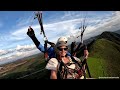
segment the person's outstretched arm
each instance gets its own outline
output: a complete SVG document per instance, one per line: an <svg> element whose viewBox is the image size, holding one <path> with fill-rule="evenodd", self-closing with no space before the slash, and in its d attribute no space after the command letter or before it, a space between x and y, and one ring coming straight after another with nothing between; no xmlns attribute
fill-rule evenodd
<svg viewBox="0 0 120 90"><path fill-rule="evenodd" d="M48 41L46 42L51 45L53 48L55 45L55 43Z"/></svg>
<svg viewBox="0 0 120 90"><path fill-rule="evenodd" d="M29 27L27 33L27 34L32 40L38 49L42 52L46 51L44 50L44 46L42 46L36 37L34 31L31 27Z"/></svg>

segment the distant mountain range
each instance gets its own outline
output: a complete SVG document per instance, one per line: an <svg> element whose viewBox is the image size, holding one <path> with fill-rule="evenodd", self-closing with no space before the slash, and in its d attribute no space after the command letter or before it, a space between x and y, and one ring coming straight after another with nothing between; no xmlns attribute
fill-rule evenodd
<svg viewBox="0 0 120 90"><path fill-rule="evenodd" d="M114 32L120 34L120 30L118 30L116 31Z"/></svg>
<svg viewBox="0 0 120 90"><path fill-rule="evenodd" d="M84 40L84 43L87 44L91 43L92 41L97 39L98 38L105 38L110 40L110 38L111 38L112 41L112 38L116 38L116 39L120 40L120 38L118 34L120 34L120 30L119 30L112 32L106 31L99 35L92 37L91 37L88 39ZM113 37L110 36L115 36Z"/></svg>

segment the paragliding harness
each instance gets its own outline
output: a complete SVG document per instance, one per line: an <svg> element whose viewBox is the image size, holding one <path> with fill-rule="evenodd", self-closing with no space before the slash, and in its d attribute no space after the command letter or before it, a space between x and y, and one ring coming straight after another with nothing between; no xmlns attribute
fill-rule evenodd
<svg viewBox="0 0 120 90"><path fill-rule="evenodd" d="M84 46L84 50L87 50L87 46L84 44L83 43L83 34L86 29L87 25L85 25L86 16L84 20L83 19L83 24L81 21L81 27L78 29L81 29L81 36L80 34L81 38L81 41L77 47L73 52L72 50L72 55L75 56L76 56L76 54L82 46L83 48ZM91 75L88 67L86 57L83 61L85 64L85 69L87 69L89 77L91 78ZM84 73L84 78L86 78L86 73ZM78 35L77 39L79 37ZM74 46L71 47L74 48Z"/></svg>
<svg viewBox="0 0 120 90"><path fill-rule="evenodd" d="M79 44L73 53L73 56L76 56L76 54L81 48L81 52L83 50L87 50L87 45L84 44L80 42ZM91 79L91 76L88 66L86 57L83 61L85 66L84 68L87 69L88 73L88 75ZM86 74L84 74L85 79L86 78Z"/></svg>
<svg viewBox="0 0 120 90"><path fill-rule="evenodd" d="M75 41L71 43L71 55L75 56L73 55L74 53L73 54L74 50L74 49L76 45Z"/></svg>
<svg viewBox="0 0 120 90"><path fill-rule="evenodd" d="M80 62L76 60L75 59L72 55L71 57L72 61L71 63L64 64L62 60L61 61L57 61L60 63L58 69L57 78L60 79L80 79L80 77L84 76L85 72L84 67L83 69L83 64L84 66L85 62ZM75 64L75 69L72 69L68 67L71 65L73 65L71 64ZM69 74L70 77L68 77Z"/></svg>

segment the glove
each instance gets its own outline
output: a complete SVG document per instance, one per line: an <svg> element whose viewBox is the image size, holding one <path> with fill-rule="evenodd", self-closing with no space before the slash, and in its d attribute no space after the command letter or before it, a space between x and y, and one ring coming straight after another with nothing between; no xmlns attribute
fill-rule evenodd
<svg viewBox="0 0 120 90"><path fill-rule="evenodd" d="M34 36L35 36L34 31L31 27L29 27L27 33L27 34L29 37Z"/></svg>

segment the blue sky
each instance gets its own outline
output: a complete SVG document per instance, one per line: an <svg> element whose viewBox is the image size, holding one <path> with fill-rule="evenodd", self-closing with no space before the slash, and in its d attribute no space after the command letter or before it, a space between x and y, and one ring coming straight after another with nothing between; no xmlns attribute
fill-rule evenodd
<svg viewBox="0 0 120 90"><path fill-rule="evenodd" d="M80 41L76 39L75 36L80 35L80 30L79 28L82 22L86 15L86 21L87 27L85 32L84 39L97 35L104 31L112 31L119 30L120 28L119 21L120 23L120 12L118 11L42 11L43 13L43 23L45 32L47 36L48 40L55 42L61 36L65 36L69 38L71 37L75 37L68 40L70 40L69 43L71 40L75 40ZM35 31L36 36L41 43L43 44L43 37L44 36L40 35L40 27L38 22L37 19L34 19L34 11L0 11L0 62L7 61L9 60L9 58L12 60L14 56L14 58L19 56L20 58L23 54L27 56L31 51L31 55L40 51L36 49L36 48L32 41L26 34L28 27L31 26Z"/></svg>

